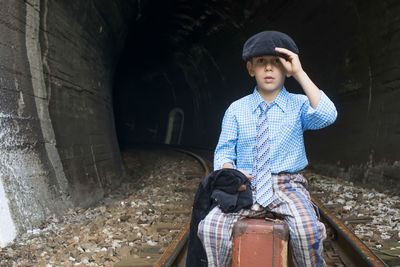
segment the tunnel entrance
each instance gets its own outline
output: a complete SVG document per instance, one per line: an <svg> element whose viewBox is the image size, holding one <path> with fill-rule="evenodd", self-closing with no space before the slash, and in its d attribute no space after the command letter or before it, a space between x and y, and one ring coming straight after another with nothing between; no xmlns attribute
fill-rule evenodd
<svg viewBox="0 0 400 267"><path fill-rule="evenodd" d="M339 116L335 124L321 131L305 133L307 153L313 169L381 190L389 190L397 195L400 188L400 121L398 101L400 97L398 64L400 36L398 15L400 10L399 1L326 1L318 3L293 1L173 0L131 1L113 1L101 0L77 1L3 0L6 9L0 9L0 57L1 124L0 191L4 223L14 222L16 231L0 240L13 238L15 234L38 226L48 215L66 212L69 207L87 207L101 200L108 191L119 186L126 176L119 150L136 144L169 142L214 149L217 142L224 113L230 103L252 92L255 82L247 73L241 54L243 44L248 37L263 30L278 30L289 34L297 42L303 67L311 78L336 104ZM174 118L173 128L169 127L169 111L178 107L185 116ZM291 77L285 85L290 93L304 93Z"/></svg>

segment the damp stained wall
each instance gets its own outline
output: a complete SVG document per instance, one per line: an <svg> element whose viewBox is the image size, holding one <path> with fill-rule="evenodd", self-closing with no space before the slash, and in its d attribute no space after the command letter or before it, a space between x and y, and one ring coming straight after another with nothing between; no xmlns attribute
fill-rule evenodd
<svg viewBox="0 0 400 267"><path fill-rule="evenodd" d="M4 0L1 4L4 8L0 10L0 83L1 101L0 110L1 139L0 146L0 195L2 199L1 211L2 219L9 227L1 228L0 240L1 246L9 242L18 234L36 227L49 215L62 214L69 208L77 206L85 207L97 203L107 191L118 186L125 177L115 133L111 94L112 75L126 34L127 24L132 13L131 6L117 1L41 1L37 0L17 1Z"/></svg>

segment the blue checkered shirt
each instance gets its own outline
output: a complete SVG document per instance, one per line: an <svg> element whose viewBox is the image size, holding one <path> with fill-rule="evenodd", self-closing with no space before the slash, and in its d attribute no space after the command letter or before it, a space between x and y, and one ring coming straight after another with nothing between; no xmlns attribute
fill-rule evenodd
<svg viewBox="0 0 400 267"><path fill-rule="evenodd" d="M276 98L270 103L271 107L267 114L269 124L270 148L270 159L271 173L290 172L296 172L305 168L308 163L305 151L303 133L306 130L311 130L323 128L331 124L336 120L337 114L336 108L330 99L321 90L321 96L320 101L316 109L312 108L306 95L289 93L284 87ZM263 100L262 96L258 92L255 88L253 93L242 98L232 103L227 110L223 118L221 134L214 155L214 170L221 169L224 163L232 163L234 168L243 170L252 176L256 139L256 129L257 119L261 111L260 104Z"/></svg>

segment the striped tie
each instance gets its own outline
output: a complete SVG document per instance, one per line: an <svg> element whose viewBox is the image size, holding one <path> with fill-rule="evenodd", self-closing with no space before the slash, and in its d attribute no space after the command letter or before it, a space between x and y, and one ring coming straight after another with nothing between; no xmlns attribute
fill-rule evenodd
<svg viewBox="0 0 400 267"><path fill-rule="evenodd" d="M272 182L270 168L270 154L269 133L267 116L266 111L270 108L264 100L260 105L261 109L261 113L259 116L257 124L257 137L256 141L255 162L256 182L255 186L256 190L256 201L265 208L273 201L273 197Z"/></svg>

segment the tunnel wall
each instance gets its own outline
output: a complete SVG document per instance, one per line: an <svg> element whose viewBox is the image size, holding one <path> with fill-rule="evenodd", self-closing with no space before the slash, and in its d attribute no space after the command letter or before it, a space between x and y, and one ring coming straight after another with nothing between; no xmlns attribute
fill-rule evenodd
<svg viewBox="0 0 400 267"><path fill-rule="evenodd" d="M132 15L131 6L125 1L43 1L41 40L45 81L48 94L49 112L57 141L57 147L63 167L71 188L71 199L75 205L87 206L97 201L103 197L105 190L118 185L121 178L125 175L116 138L112 100L112 82L115 66L126 35L129 19Z"/></svg>
<svg viewBox="0 0 400 267"><path fill-rule="evenodd" d="M381 190L389 190L397 194L400 189L400 106L398 102L400 98L400 90L399 83L400 73L398 63L400 56L400 24L399 20L400 5L399 1L343 1L343 3L330 6L330 10L325 12L325 19L331 13L337 14L339 19L329 19L334 30L324 36L319 42L329 49L328 55L319 57L319 64L321 73L315 75L322 83L334 85L332 93L336 103L339 115L335 125L321 134L311 133L307 137L314 169L324 173L341 177L366 186ZM324 51L314 45L312 53L323 55ZM328 62L324 67L324 60Z"/></svg>
<svg viewBox="0 0 400 267"><path fill-rule="evenodd" d="M10 242L17 234L36 227L50 214L61 214L67 209L74 206L88 206L100 200L106 191L118 185L125 175L120 156L114 128L111 94L111 82L115 63L118 58L131 12L131 6L115 1L41 1L37 0L17 1L5 1L0 12L0 90L1 94L0 117L1 132L0 153L0 225L0 247Z"/></svg>
<svg viewBox="0 0 400 267"><path fill-rule="evenodd" d="M7 1L3 4L9 8L0 10L2 20L0 32L1 36L1 115L1 161L0 170L5 199L1 202L8 203L8 208L3 206L1 220L9 226L10 231L2 226L0 246L15 238L16 233L35 227L39 223L48 215L53 212L62 211L71 205L67 197L68 191L63 173L56 173L56 168L61 165L53 148L55 144L52 138L52 129L49 121L43 94L43 87L40 87L42 81L40 49L38 43L39 16L37 3L33 1ZM51 155L56 158L50 159Z"/></svg>

